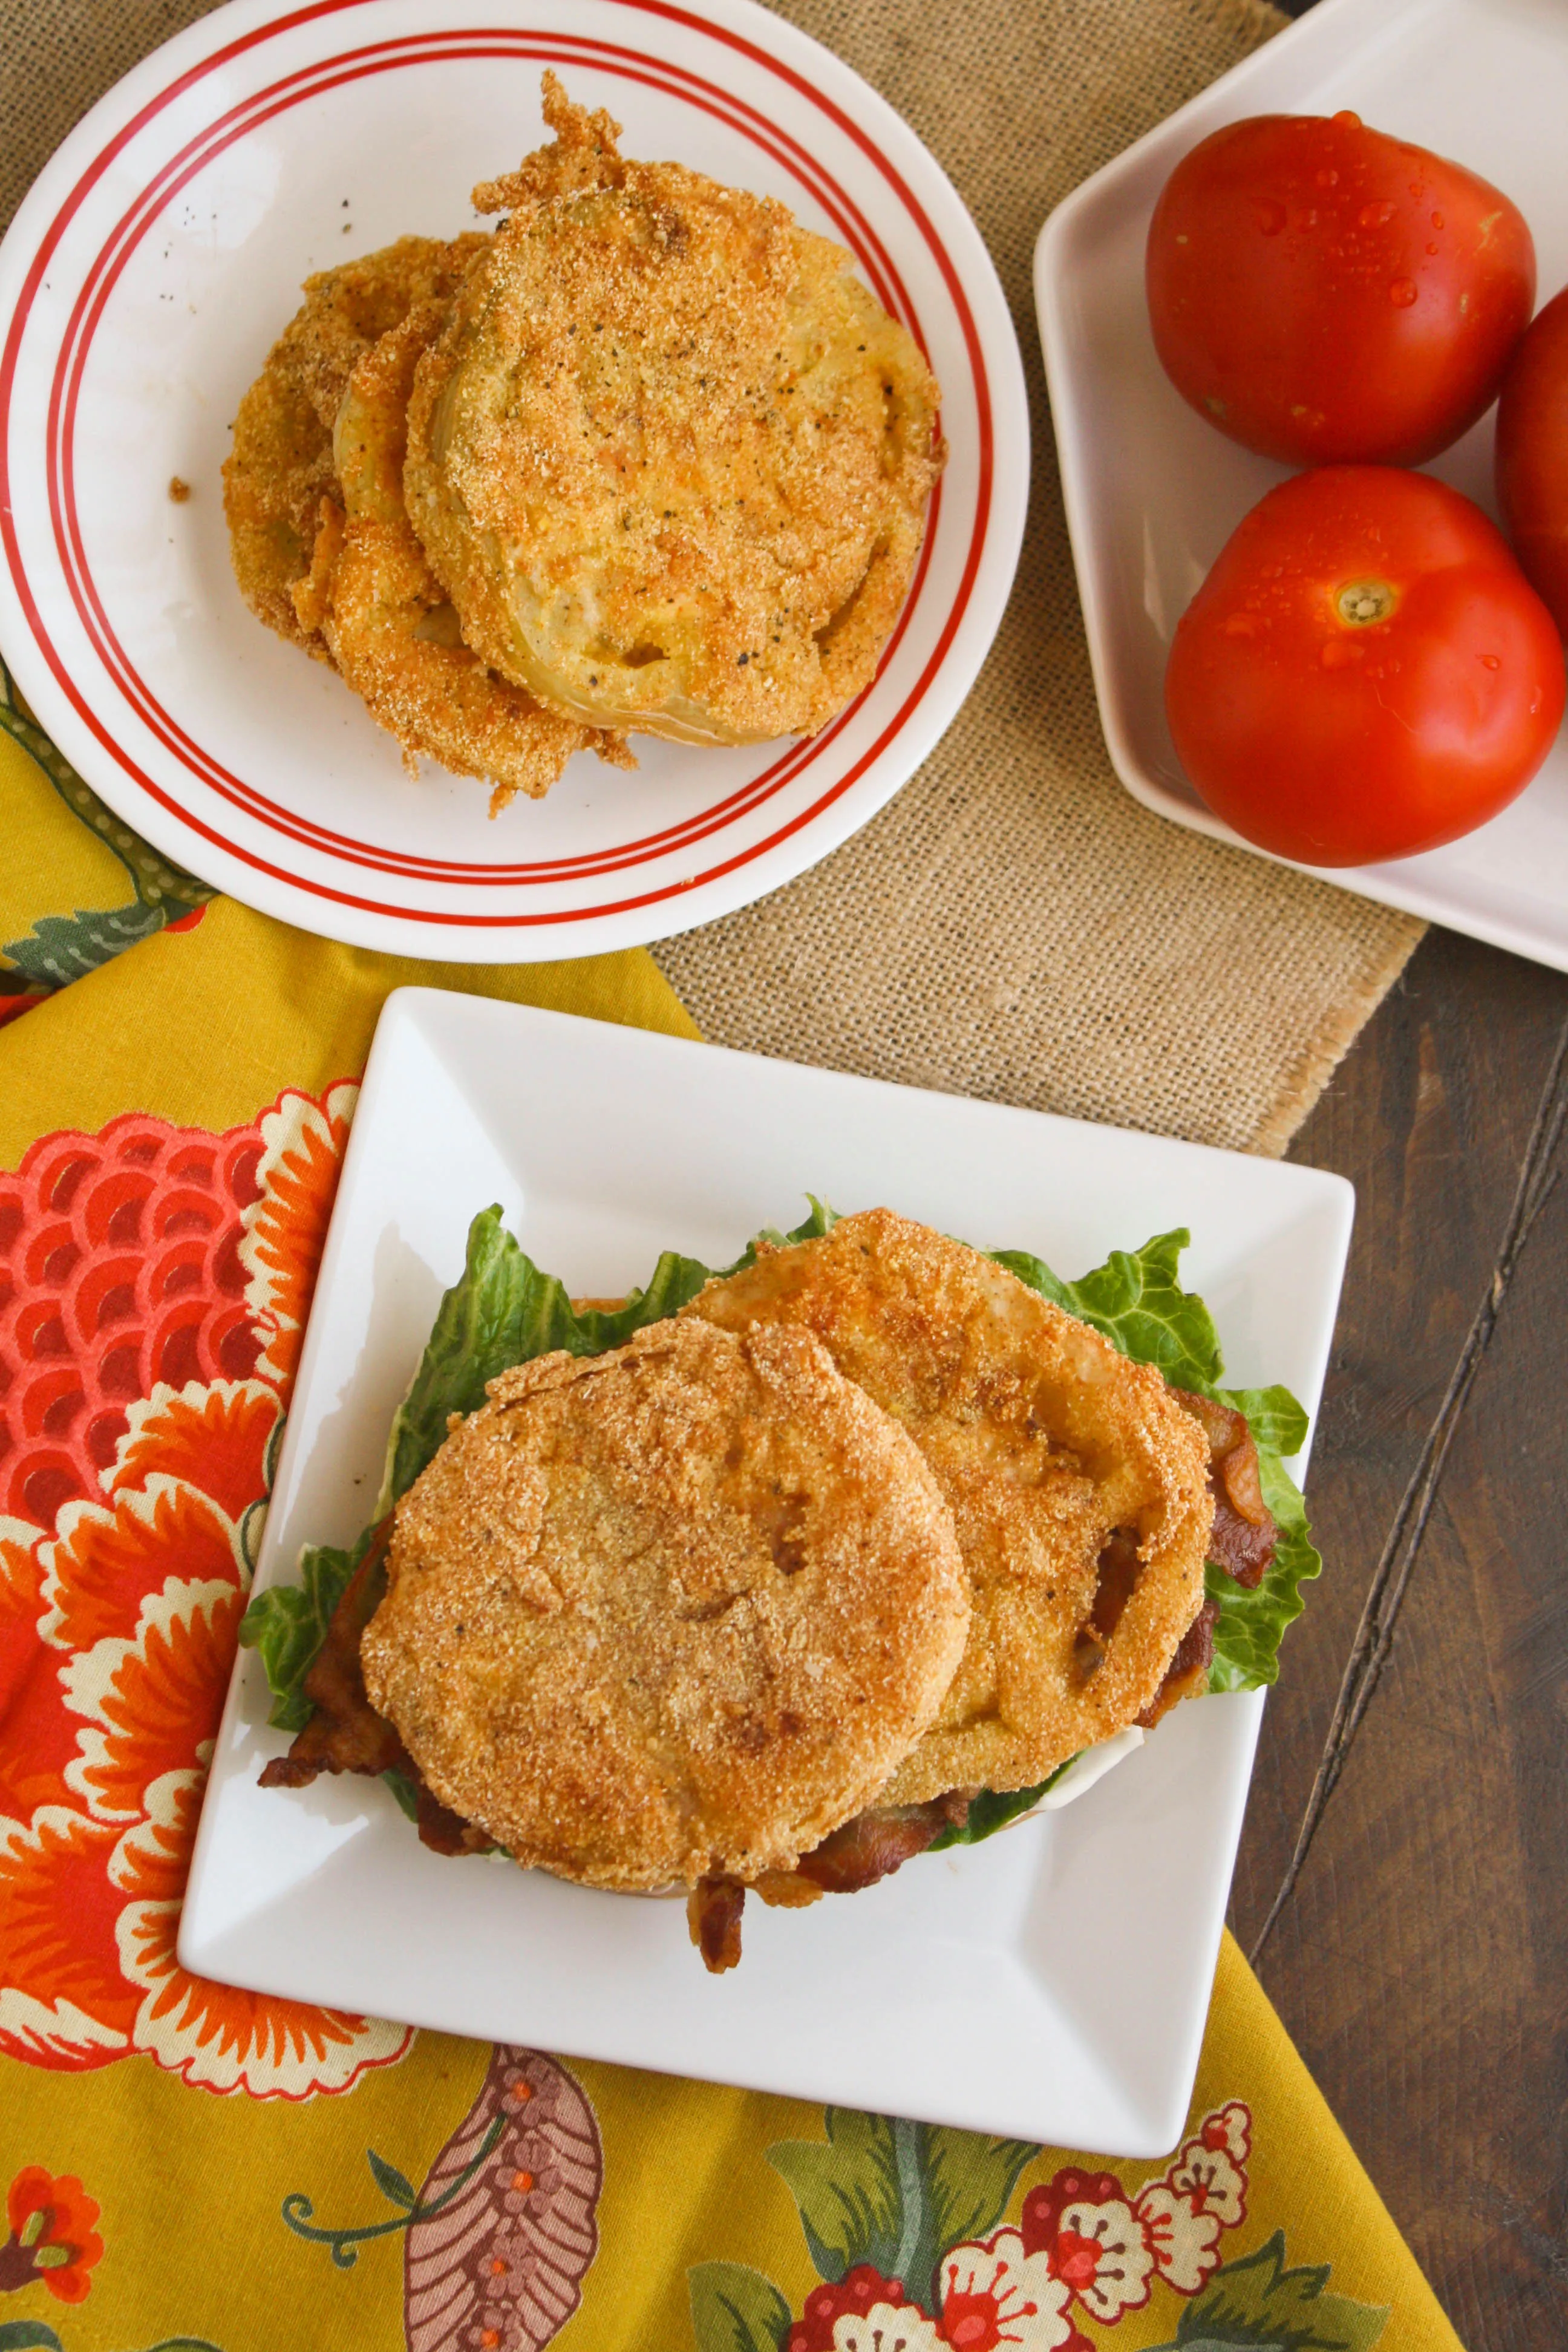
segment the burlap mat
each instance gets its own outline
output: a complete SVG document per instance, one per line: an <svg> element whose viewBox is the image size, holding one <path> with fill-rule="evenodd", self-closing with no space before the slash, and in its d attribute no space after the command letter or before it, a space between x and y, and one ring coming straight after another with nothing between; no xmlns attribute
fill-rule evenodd
<svg viewBox="0 0 1568 2352"><path fill-rule="evenodd" d="M1031 289L1032 252L1042 221L1075 185L1286 22L1257 0L779 0L780 11L864 73L926 140L972 207L1012 306L1029 385L1035 481L1016 586L994 648L966 705L931 759L872 824L813 873L748 909L654 950L706 1035L764 1053L1261 1151L1280 1151L1422 935L1420 923L1193 835L1142 810L1114 780L1100 729L1058 484Z"/></svg>
<svg viewBox="0 0 1568 2352"><path fill-rule="evenodd" d="M1029 381L1036 476L1018 583L994 651L969 701L933 757L875 822L817 870L750 909L659 948L661 964L710 1038L786 1057L1265 1151L1280 1151L1422 934L1420 924L1184 832L1139 808L1112 777L1099 725L1061 506L1030 291L1031 250L1043 217L1076 184L1284 23L1258 0L784 0L780 11L849 61L905 115L939 157L974 211L1012 303ZM0 0L0 205L7 216L50 151L87 106L139 57L206 8L189 0Z"/></svg>

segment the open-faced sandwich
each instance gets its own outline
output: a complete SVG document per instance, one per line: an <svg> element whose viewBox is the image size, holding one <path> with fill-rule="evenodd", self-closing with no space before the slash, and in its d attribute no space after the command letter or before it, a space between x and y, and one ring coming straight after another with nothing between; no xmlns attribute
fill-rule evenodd
<svg viewBox="0 0 1568 2352"><path fill-rule="evenodd" d="M1272 1679L1278 1639L1318 1560L1279 1454L1300 1445L1305 1420L1283 1390L1225 1393L1212 1322L1175 1280L1176 1234L1069 1286L1025 1255L990 1256L880 1208L760 1238L723 1274L668 1255L647 1289L615 1306L574 1305L485 1212L392 1433L384 1492L353 1552L310 1551L300 1588L275 1587L253 1602L241 1637L262 1650L292 1748L264 1769L266 1786L301 1787L322 1770L386 1772L427 1843L452 1853L500 1849L523 1866L623 1894L688 1890L692 1934L712 1970L735 1964L745 1892L787 1906L866 1887L926 1848L982 1836L1033 1805L1072 1759L1204 1690Z"/></svg>

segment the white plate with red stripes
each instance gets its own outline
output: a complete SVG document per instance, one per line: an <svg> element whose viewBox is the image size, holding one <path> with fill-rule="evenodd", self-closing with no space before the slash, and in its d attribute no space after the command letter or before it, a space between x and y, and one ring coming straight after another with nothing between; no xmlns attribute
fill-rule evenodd
<svg viewBox="0 0 1568 2352"><path fill-rule="evenodd" d="M915 771L959 709L996 631L1016 568L1026 498L1029 441L1021 362L1001 286L963 203L910 129L846 65L750 0L468 0L459 13L431 0L232 0L146 59L83 120L36 183L0 252L0 647L45 727L104 800L166 855L252 905L305 929L374 948L466 961L541 960L638 944L715 919L787 882L855 833ZM473 225L468 189L540 142L539 80L545 67L626 125L625 149L776 196L852 253L858 272L923 344L942 385L950 461L933 501L921 568L874 684L817 738L717 751L637 739L640 772L624 775L580 754L548 799L486 816L486 788L426 764L416 782L342 682L258 626L241 602L230 571L219 478L237 401L297 303L305 275L413 232L451 236Z"/></svg>

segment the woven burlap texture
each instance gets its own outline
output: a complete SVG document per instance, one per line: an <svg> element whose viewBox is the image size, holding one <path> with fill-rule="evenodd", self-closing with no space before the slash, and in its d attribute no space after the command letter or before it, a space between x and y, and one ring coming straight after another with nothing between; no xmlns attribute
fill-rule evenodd
<svg viewBox="0 0 1568 2352"><path fill-rule="evenodd" d="M1016 585L995 646L969 699L934 754L876 820L818 868L746 910L656 949L658 959L708 1037L771 1055L1266 1152L1281 1150L1422 934L1413 920L1185 831L1142 810L1115 781L1100 727L1062 507L1030 289L1033 247L1046 215L1075 185L1284 24L1254 0L784 0L779 11L850 62L910 121L947 170L974 214L1009 297L1029 383L1035 479Z"/></svg>
<svg viewBox="0 0 1568 2352"><path fill-rule="evenodd" d="M1011 301L1028 377L1035 457L1033 494L1016 587L995 646L968 702L936 752L878 819L819 868L750 909L660 947L659 961L710 1038L776 1055L1259 1150L1280 1151L1421 934L1412 920L1214 844L1144 813L1114 781L1099 726L1061 505L1030 294L1031 249L1045 215L1082 179L1283 24L1260 0L787 0L781 12L849 61L904 114L932 148L973 208ZM49 152L89 104L156 43L207 11L194 0L0 0L0 215L6 218Z"/></svg>

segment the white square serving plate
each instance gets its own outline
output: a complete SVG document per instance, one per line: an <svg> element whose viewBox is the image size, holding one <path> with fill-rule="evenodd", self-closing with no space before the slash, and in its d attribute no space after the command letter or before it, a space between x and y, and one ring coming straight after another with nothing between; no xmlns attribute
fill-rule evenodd
<svg viewBox="0 0 1568 2352"><path fill-rule="evenodd" d="M1536 244L1542 303L1568 281L1568 193L1562 128L1568 118L1568 8L1562 0L1321 0L1307 15L1082 184L1047 219L1036 249L1036 294L1068 517L1106 743L1120 780L1147 807L1219 839L1250 848L1201 803L1180 766L1163 714L1163 674L1175 625L1240 519L1289 471L1234 444L1187 406L1160 368L1147 318L1142 262L1149 221L1161 187L1181 157L1226 123L1261 113L1329 114L1351 107L1373 125L1456 159L1504 190L1525 214ZM1552 966L1568 971L1568 729L1527 791L1498 817L1461 840L1421 856L1359 868L1316 869L1325 880ZM1498 517L1492 486L1493 412L1427 467Z"/></svg>
<svg viewBox="0 0 1568 2352"><path fill-rule="evenodd" d="M1261 1694L1206 1698L1174 1710L1142 1749L1062 1812L1036 1817L975 1849L921 1858L868 1892L792 1913L749 1906L741 1968L710 1978L689 1943L683 1904L589 1892L495 1861L430 1854L380 1783L344 1777L297 1792L259 1790L259 1767L282 1750L256 1654L241 1652L216 1743L179 1939L180 1960L199 1974L255 1990L475 2035L1122 2156L1161 2155L1178 2139L1191 2094L1260 1715ZM258 1573L258 1588L291 1578L302 1543L352 1539L377 1488L390 1420L462 1257L471 1215L497 1200L531 1255L577 1292L610 1296L645 1279L665 1246L722 1264L760 1227L796 1223L809 1190L844 1212L884 1203L982 1245L1029 1248L1069 1276L1179 1223L1192 1228L1186 1278L1211 1305L1237 1383L1284 1381L1315 1411L1331 1342L1354 1197L1336 1175L767 1060L646 1033L437 991L408 989L387 1000L365 1076L318 1283Z"/></svg>

